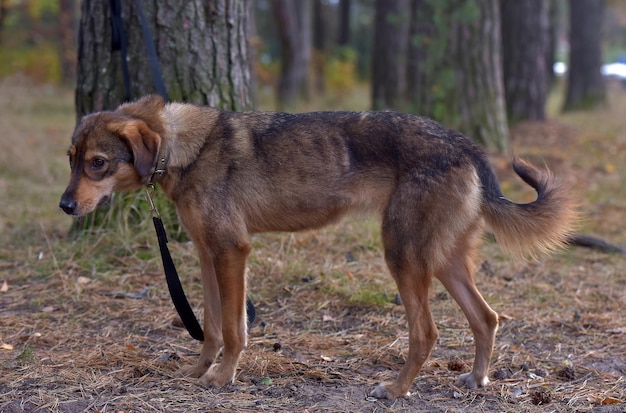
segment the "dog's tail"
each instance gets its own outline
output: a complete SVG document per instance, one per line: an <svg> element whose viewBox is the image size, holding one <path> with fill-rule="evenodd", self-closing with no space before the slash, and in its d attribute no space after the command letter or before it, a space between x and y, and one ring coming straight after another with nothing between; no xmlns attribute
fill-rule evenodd
<svg viewBox="0 0 626 413"><path fill-rule="evenodd" d="M533 202L526 204L517 204L507 199L503 196L496 178L491 167L483 168L479 174L483 188L483 204L482 208L485 219L491 228L499 245L506 251L517 257L534 258L539 254L553 251L564 247L576 224L579 219L578 204L565 186L561 184L549 170L540 170L529 163L516 157L513 162L513 169L524 181L537 191L537 199Z"/></svg>

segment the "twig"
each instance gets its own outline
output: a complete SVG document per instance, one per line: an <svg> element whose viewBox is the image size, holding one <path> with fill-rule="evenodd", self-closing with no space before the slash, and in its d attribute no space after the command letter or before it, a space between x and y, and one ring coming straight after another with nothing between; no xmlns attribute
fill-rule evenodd
<svg viewBox="0 0 626 413"><path fill-rule="evenodd" d="M622 255L626 255L626 247L616 244L611 243L603 240L599 238L583 234L577 233L572 235L571 235L567 241L569 245L577 246L594 249L602 252L611 253L618 253Z"/></svg>

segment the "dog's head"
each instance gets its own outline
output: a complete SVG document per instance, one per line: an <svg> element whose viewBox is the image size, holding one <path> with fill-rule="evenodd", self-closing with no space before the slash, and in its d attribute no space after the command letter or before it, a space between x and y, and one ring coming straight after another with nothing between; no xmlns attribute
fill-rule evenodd
<svg viewBox="0 0 626 413"><path fill-rule="evenodd" d="M62 196L59 206L69 215L82 216L92 211L100 204L104 202L116 191L137 189L148 183L154 171L161 144L162 125L159 118L164 106L163 100L157 96L149 96L134 102L122 105L117 110L110 112L99 112L83 117L78 124L72 138L72 143L68 152L71 170L70 182Z"/></svg>

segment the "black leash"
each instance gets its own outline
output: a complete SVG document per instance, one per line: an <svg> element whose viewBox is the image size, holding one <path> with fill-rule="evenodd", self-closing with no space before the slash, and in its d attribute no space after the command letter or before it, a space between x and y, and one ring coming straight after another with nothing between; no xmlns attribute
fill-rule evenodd
<svg viewBox="0 0 626 413"><path fill-rule="evenodd" d="M170 102L165 85L157 55L152 34L148 26L141 4L141 0L137 0L135 1L141 23L143 37L152 75L154 85L157 92L163 97L166 102Z"/></svg>
<svg viewBox="0 0 626 413"><path fill-rule="evenodd" d="M187 299L182 286L176 269L167 246L167 237L160 217L153 216L153 220L157 236L168 287L173 303L182 321L192 338L200 341L204 341L204 333Z"/></svg>
<svg viewBox="0 0 626 413"><path fill-rule="evenodd" d="M124 30L122 17L121 16L121 0L109 0L109 4L111 12L112 40L111 49L113 51L120 51L122 70L125 89L125 94L124 101L129 102L131 98L130 87L130 79L127 61L127 41Z"/></svg>
<svg viewBox="0 0 626 413"><path fill-rule="evenodd" d="M120 51L123 78L125 87L125 102L131 101L131 85L127 57L127 38L124 30L123 21L121 14L121 0L109 0L111 15L112 37L111 51ZM169 98L160 67L152 34L146 20L140 0L136 0L135 3L137 9L142 30L143 37L154 86L156 91L163 97L166 102L169 102Z"/></svg>
<svg viewBox="0 0 626 413"><path fill-rule="evenodd" d="M186 297L178 274L167 245L168 241L162 221L152 199L154 185L149 185L146 189L147 197L150 203L155 229L157 236L168 287L173 303L185 327L193 338L200 341L204 341L204 333ZM121 0L109 0L111 12L112 38L112 51L120 50L125 88L125 101L131 101L130 80L127 62L127 40L124 30L121 14ZM143 35L155 89L168 103L169 99L160 67L152 34L147 24L140 0L135 1L141 23ZM256 317L256 311L252 302L247 298L246 306L248 321L248 326L252 325Z"/></svg>
<svg viewBox="0 0 626 413"><path fill-rule="evenodd" d="M204 336L203 331L187 299L180 281L178 274L167 245L168 242L165 230L159 213L152 199L152 194L155 188L151 183L146 189L147 198L150 204L150 210L153 215L153 221L158 240L160 250L168 287L173 303L185 327L193 338L200 341L204 341ZM246 310L248 321L248 326L252 325L256 317L256 311L254 306L249 297L246 301Z"/></svg>

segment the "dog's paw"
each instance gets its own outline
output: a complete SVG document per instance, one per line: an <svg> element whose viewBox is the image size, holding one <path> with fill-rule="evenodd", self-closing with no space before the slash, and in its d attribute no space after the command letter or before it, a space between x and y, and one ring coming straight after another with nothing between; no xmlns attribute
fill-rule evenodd
<svg viewBox="0 0 626 413"><path fill-rule="evenodd" d="M235 374L235 369L229 369L223 366L223 364L215 364L200 378L200 382L203 386L208 387L222 387L233 382Z"/></svg>
<svg viewBox="0 0 626 413"><path fill-rule="evenodd" d="M388 399L393 400L400 397L408 397L411 395L408 391L406 392L398 391L393 384L379 384L371 393L370 391L370 396L379 399Z"/></svg>
<svg viewBox="0 0 626 413"><path fill-rule="evenodd" d="M209 368L205 363L201 363L203 364L198 364L194 366L185 367L180 369L178 372L180 376L184 377L199 378L205 374Z"/></svg>
<svg viewBox="0 0 626 413"><path fill-rule="evenodd" d="M486 386L489 382L488 378L485 376L481 378L477 379L475 378L473 373L466 373L459 376L459 378L455 384L459 387L463 387L471 389L475 389L477 388Z"/></svg>

